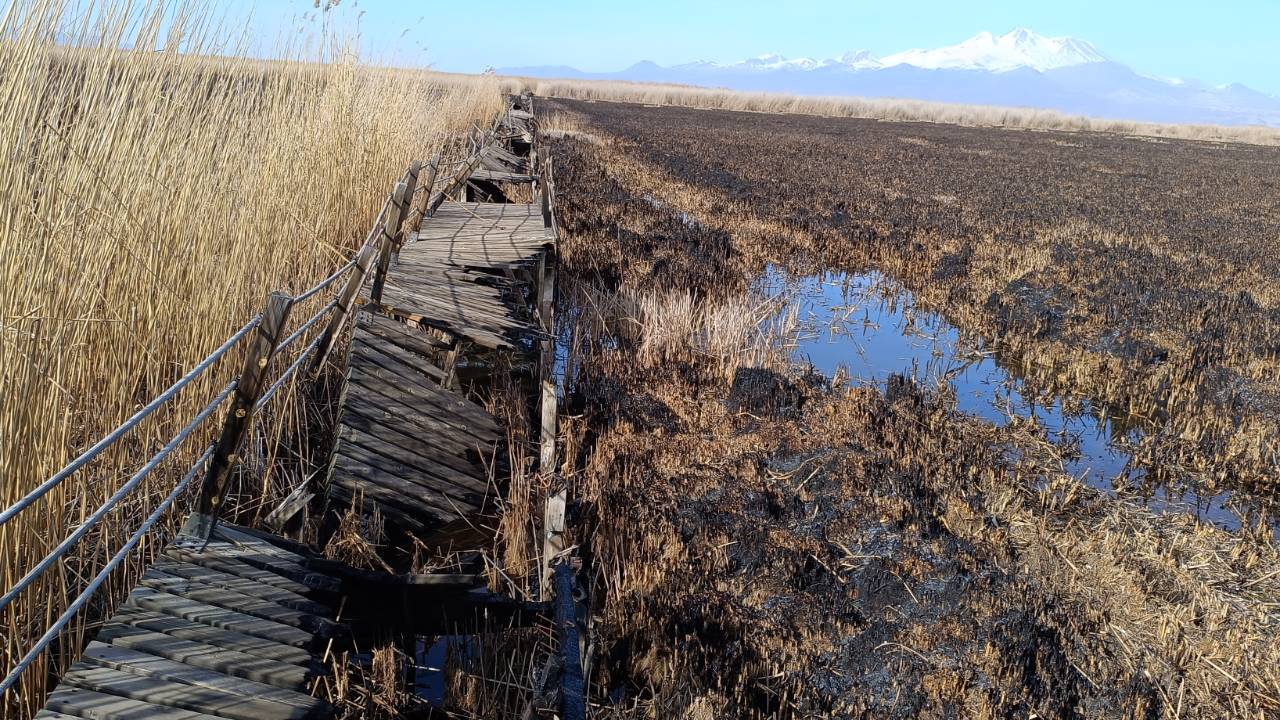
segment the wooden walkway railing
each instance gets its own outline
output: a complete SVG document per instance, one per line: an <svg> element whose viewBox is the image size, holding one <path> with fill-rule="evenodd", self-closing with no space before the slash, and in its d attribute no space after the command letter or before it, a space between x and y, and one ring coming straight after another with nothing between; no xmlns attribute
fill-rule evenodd
<svg viewBox="0 0 1280 720"><path fill-rule="evenodd" d="M440 157L412 165L386 200L373 229L355 257L326 280L296 297L272 292L264 310L192 370L73 462L0 514L0 524L19 520L50 491L72 477L202 375L244 345L243 371L110 498L0 597L2 611L70 552L208 419L226 406L221 434L66 607L54 608L45 631L6 672L0 687L10 713L32 707L32 699L13 694L51 645L83 627L83 614L109 576L128 560L200 475L196 504L182 529L69 669L38 716L121 720L155 716L184 720L213 716L243 720L332 717L335 708L307 692L313 679L327 672L323 651L333 639L374 632L360 623L392 623L399 632L430 634L466 632L493 620L524 626L551 615L553 606L513 601L481 590L476 563L486 541L469 538L456 573L408 576L364 571L324 558L290 540L218 522L234 468L256 413L307 364L314 376L354 318L333 451L324 489L333 500L380 511L395 524L442 539L466 537L455 528L484 510L491 480L479 458L493 458L504 429L487 411L458 392L458 364L468 346L491 349L530 348L541 358L544 473L555 465L555 391L547 382L554 359L551 318L556 237L549 166L534 149L536 133L531 114L515 108L473 142L474 153L445 178ZM297 304L334 287L345 277L341 292L287 336L284 331ZM555 694L567 717L582 717L581 671L558 674L577 686ZM270 515L277 528L307 503L305 484ZM537 194L532 203L479 202L504 199L501 187L531 183ZM272 376L274 356L305 342L290 366ZM386 592L397 592L404 612L385 612ZM556 548L563 521L548 523L548 548ZM541 577L545 601L554 595L549 563ZM562 495L548 501L548 518L564 512ZM350 623L335 620L337 606L347 607ZM561 594L568 593L564 568L556 575ZM423 228L412 234L404 229L420 218Z"/></svg>

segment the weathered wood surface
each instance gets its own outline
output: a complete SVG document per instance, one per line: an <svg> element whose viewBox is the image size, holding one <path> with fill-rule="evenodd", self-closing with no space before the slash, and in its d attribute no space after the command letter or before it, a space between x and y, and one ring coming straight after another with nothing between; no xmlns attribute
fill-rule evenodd
<svg viewBox="0 0 1280 720"><path fill-rule="evenodd" d="M306 597L316 586L334 590L341 583L306 569L304 557L233 527L218 524L206 547L192 539L197 524L194 516L143 577L124 604L117 609L47 701L40 718L74 717L107 720L200 720L211 717L238 720L328 719L336 714L334 706L310 695L309 684L322 667L316 652L323 636L335 635L343 628L332 620L333 610ZM278 568L293 578L271 571Z"/></svg>
<svg viewBox="0 0 1280 720"><path fill-rule="evenodd" d="M489 478L499 450L505 447L506 432L487 410L450 389L460 349L469 346L498 350L526 349L549 340L541 271L556 241L547 231L541 204L480 203L444 198L403 246L377 291L362 294L364 306L353 328L328 479L329 496L371 509L375 506L389 519L419 533L476 516L496 489ZM498 146L490 146L455 175L479 179L525 181L533 163Z"/></svg>

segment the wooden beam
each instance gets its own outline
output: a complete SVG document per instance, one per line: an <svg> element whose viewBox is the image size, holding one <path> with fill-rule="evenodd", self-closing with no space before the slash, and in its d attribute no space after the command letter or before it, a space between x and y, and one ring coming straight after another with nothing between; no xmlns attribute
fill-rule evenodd
<svg viewBox="0 0 1280 720"><path fill-rule="evenodd" d="M393 200L379 240L379 259L371 295L374 303L380 304L383 290L386 280L391 258L398 242L404 200L408 187L407 183L401 182L396 184L393 194Z"/></svg>
<svg viewBox="0 0 1280 720"><path fill-rule="evenodd" d="M216 523L216 515L229 487L230 470L237 458L236 454L251 426L255 405L268 385L266 369L275 353L294 302L290 295L273 291L269 296L262 318L250 342L244 367L232 399L232 404L224 421L223 429L201 488L197 511L201 519L197 524L197 534L201 540L208 540Z"/></svg>
<svg viewBox="0 0 1280 720"><path fill-rule="evenodd" d="M338 305L323 334L310 367L309 371L313 378L324 364L337 336L349 317L351 309L364 283L377 251L373 245L367 245L360 250L356 264L338 300Z"/></svg>

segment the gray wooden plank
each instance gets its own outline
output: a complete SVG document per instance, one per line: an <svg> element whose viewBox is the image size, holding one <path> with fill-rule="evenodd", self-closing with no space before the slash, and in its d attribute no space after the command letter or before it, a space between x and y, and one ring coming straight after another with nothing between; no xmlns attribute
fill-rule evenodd
<svg viewBox="0 0 1280 720"><path fill-rule="evenodd" d="M450 344L433 337L425 331L402 322L388 318L366 310L359 313L356 318L356 327L395 344L404 349L425 357L431 357L434 352L446 351L450 348Z"/></svg>
<svg viewBox="0 0 1280 720"><path fill-rule="evenodd" d="M300 594L304 594L314 589L324 589L305 584L250 565L233 558L211 551L199 553L187 548L170 544L164 551L165 555L179 560L276 587Z"/></svg>
<svg viewBox="0 0 1280 720"><path fill-rule="evenodd" d="M183 641L161 634L150 634L154 637L124 636L120 638L133 644L90 642L80 659L87 664L160 680L204 687L246 697L256 697L299 707L310 708L328 704L303 692L306 686L306 673L295 666L261 660L248 655Z"/></svg>
<svg viewBox="0 0 1280 720"><path fill-rule="evenodd" d="M398 365L420 376L423 382L429 379L439 382L447 377L446 373L423 358L387 341L365 332L358 328L352 337L349 353L349 357L361 357L374 364L394 372L399 370Z"/></svg>
<svg viewBox="0 0 1280 720"><path fill-rule="evenodd" d="M347 377L364 376L368 381L385 383L412 394L431 406L439 408L441 420L456 426L460 423L465 426L492 433L495 439L505 436L505 430L489 412L482 406L457 393L434 384L416 384L411 382L401 374L388 371L378 367L355 366L348 369Z"/></svg>
<svg viewBox="0 0 1280 720"><path fill-rule="evenodd" d="M252 549L266 555L274 555L292 563L302 564L306 563L306 558L262 539L242 532L233 526L219 522L214 529L214 537L247 549Z"/></svg>
<svg viewBox="0 0 1280 720"><path fill-rule="evenodd" d="M381 515L396 522L408 530L420 533L426 533L436 526L424 523L423 519L394 507L377 502L359 492L354 492L341 484L331 474L328 490L330 497L341 501L351 506L356 506L356 497L362 497L362 508L367 511L376 506Z"/></svg>
<svg viewBox="0 0 1280 720"><path fill-rule="evenodd" d="M277 603L261 599L194 580L168 576L151 567L143 575L140 584L162 592L202 602L274 622L299 628L313 634L330 637L337 633L337 626L326 618L317 615L288 608Z"/></svg>
<svg viewBox="0 0 1280 720"><path fill-rule="evenodd" d="M434 478L428 478L413 468L381 455L375 451L346 440L341 440L335 447L334 453L340 460L334 467L341 466L351 474L369 479L436 509L441 513L461 517L479 511L485 495L452 486L447 493L440 487L449 485Z"/></svg>
<svg viewBox="0 0 1280 720"><path fill-rule="evenodd" d="M149 587L140 586L135 588L126 601L130 605L156 613L165 614L218 628L300 648L309 649L315 641L314 635L298 628L267 620L206 603L161 592Z"/></svg>
<svg viewBox="0 0 1280 720"><path fill-rule="evenodd" d="M61 686L47 698L46 710L59 718L74 717L89 720L216 720L216 716L152 704L115 695L110 695L77 687Z"/></svg>
<svg viewBox="0 0 1280 720"><path fill-rule="evenodd" d="M329 607L292 592L270 585L243 578L185 562L162 555L152 566L164 574L180 578L190 579L277 603L296 610L330 618L334 613Z"/></svg>
<svg viewBox="0 0 1280 720"><path fill-rule="evenodd" d="M369 366L362 363L352 363L346 376L347 382L379 393L406 406L414 407L452 430L452 436L466 443L478 441L489 445L505 437L505 431L481 408L464 400L459 395L433 384L415 382L418 378L404 372L396 372L381 366Z"/></svg>
<svg viewBox="0 0 1280 720"><path fill-rule="evenodd" d="M155 704L214 715L232 720L310 720L330 717L332 713L265 700L242 697L218 690L178 683L167 682L84 663L77 663L64 675L63 684Z"/></svg>
<svg viewBox="0 0 1280 720"><path fill-rule="evenodd" d="M477 504L476 498L482 498L491 490L489 483L470 474L460 473L451 468L394 443L344 424L339 430L339 438L343 441L358 445L404 465L423 475L427 486L449 495Z"/></svg>
<svg viewBox="0 0 1280 720"><path fill-rule="evenodd" d="M330 480L354 492L361 491L369 498L385 505L390 505L418 518L421 524L445 524L460 517L459 513L443 509L420 499L420 493L424 492L409 482L340 454L335 454Z"/></svg>
<svg viewBox="0 0 1280 720"><path fill-rule="evenodd" d="M416 454L469 476L481 482L486 482L487 478L484 468L472 463L464 456L453 452L431 442L431 435L422 433L416 428L385 418L379 412L370 412L368 418L356 404L349 404L341 416L340 423L412 451Z"/></svg>
<svg viewBox="0 0 1280 720"><path fill-rule="evenodd" d="M181 639L245 653L257 657L309 668L314 658L308 650L222 629L176 617L148 611L127 604L120 606L112 617L112 622L131 626L143 631L163 633Z"/></svg>
<svg viewBox="0 0 1280 720"><path fill-rule="evenodd" d="M370 383L359 377L354 377L345 384L341 404L345 408L353 408L363 403L411 426L415 426L418 432L435 433L431 440L432 444L464 457L467 452L475 450L485 453L491 451L497 438L477 436L450 426L429 413L405 403L394 388ZM379 415L372 415L377 420Z"/></svg>

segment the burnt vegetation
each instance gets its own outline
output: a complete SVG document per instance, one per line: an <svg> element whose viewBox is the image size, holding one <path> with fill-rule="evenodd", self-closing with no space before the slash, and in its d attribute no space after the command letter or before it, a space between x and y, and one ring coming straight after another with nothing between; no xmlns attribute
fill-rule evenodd
<svg viewBox="0 0 1280 720"><path fill-rule="evenodd" d="M1251 146L1141 140L1098 134L1040 132L545 100L541 108L552 136L562 240L560 332L566 340L564 473L580 502L572 532L593 569L591 698L601 717L898 717L1049 718L1274 717L1280 710L1277 555L1266 512L1275 493L1276 400L1280 398L1280 314L1276 150ZM1091 398L1147 429L1134 453L1150 484L1237 493L1252 513L1239 533L1141 507L1141 487L1111 495L1089 488L1065 471L1060 451L1031 420L998 427L958 413L952 392L896 377L886 388L854 386L813 374L787 356L750 288L769 265L797 273L878 270L897 280L1043 393Z"/></svg>

